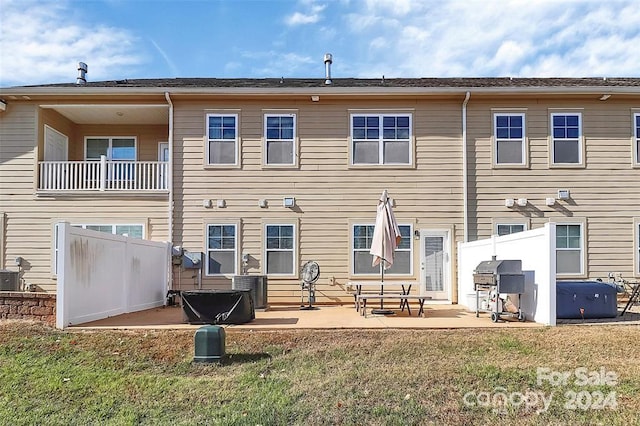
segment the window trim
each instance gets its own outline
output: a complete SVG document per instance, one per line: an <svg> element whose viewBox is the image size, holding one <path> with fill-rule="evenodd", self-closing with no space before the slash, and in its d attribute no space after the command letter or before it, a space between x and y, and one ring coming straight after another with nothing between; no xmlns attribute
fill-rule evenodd
<svg viewBox="0 0 640 426"><path fill-rule="evenodd" d="M241 142L240 131L240 116L238 112L207 112L205 115L205 153L204 164L206 168L236 168L240 166L240 146ZM222 141L220 140L229 141L222 139L211 139L209 135L209 121L210 117L234 117L235 119L234 159L234 163L214 163L210 162L210 146L212 141Z"/></svg>
<svg viewBox="0 0 640 426"><path fill-rule="evenodd" d="M204 242L205 274L206 277L226 277L238 275L239 265L239 255L240 249L239 244L240 224L236 222L230 222L218 221L216 222L206 223L204 227ZM209 268L209 252L214 251L231 251L229 250L213 250L209 248L209 226L233 226L235 231L234 236L234 246L233 253L234 251L233 269L234 269L232 273L210 273Z"/></svg>
<svg viewBox="0 0 640 426"><path fill-rule="evenodd" d="M269 277L280 278L298 278L299 274L298 254L299 246L299 225L296 221L284 220L267 220L262 222L262 253L263 259L262 266L263 274ZM291 226L293 229L293 243L294 245L291 251L293 255L292 263L292 273L288 274L287 273L283 274L268 273L267 254L267 226Z"/></svg>
<svg viewBox="0 0 640 426"><path fill-rule="evenodd" d="M560 110L549 112L549 168L585 168L585 142L583 116L582 111ZM554 117L559 116L571 116L573 115L578 117L578 126L579 134L577 139L578 147L578 155L579 161L575 163L561 163L555 161L554 150L556 139L553 135L554 126L553 121ZM575 140L572 138L558 138L557 141L566 140Z"/></svg>
<svg viewBox="0 0 640 426"><path fill-rule="evenodd" d="M6 219L7 215L3 212L0 212L0 269L5 269L5 247L6 235L5 231L6 227Z"/></svg>
<svg viewBox="0 0 640 426"><path fill-rule="evenodd" d="M368 220L356 220L354 221L350 221L349 228L349 264L350 262L349 273L350 277L361 279L362 278L380 278L380 272L372 273L355 273L355 257L354 236L355 226L375 226L375 223ZM409 222L400 222L399 220L398 225L400 227L409 226L409 237L410 247L407 249L399 249L395 252L401 251L409 253L409 272L405 273L392 273L388 275L388 272L385 272L385 276L397 278L401 278L412 277L414 274L414 240L413 235L415 227L413 223ZM370 248L365 250L369 252Z"/></svg>
<svg viewBox="0 0 640 426"><path fill-rule="evenodd" d="M528 221L506 220L502 220L498 219L498 220L493 221L492 235L500 236L498 233L498 226L506 226L523 225L523 232L530 230L529 229L529 225ZM517 233L510 233L503 236L516 234Z"/></svg>
<svg viewBox="0 0 640 426"><path fill-rule="evenodd" d="M528 167L528 141L526 129L527 123L525 112L507 111L494 111L492 123L493 130L492 135L492 148L493 152L492 159L494 168L519 168ZM498 162L498 142L503 141L507 142L514 141L514 139L506 138L498 138L497 131L497 120L498 116L518 116L522 118L522 131L521 146L522 162L518 163L502 163Z"/></svg>
<svg viewBox="0 0 640 426"><path fill-rule="evenodd" d="M101 159L87 159L87 143L89 139L109 139L109 146L106 157L107 161L129 161L138 162L138 141L136 136L122 135L124 136L95 136L84 136L84 161L98 161ZM112 149L112 145L113 139L132 139L134 142L134 159L113 159L111 155Z"/></svg>
<svg viewBox="0 0 640 426"><path fill-rule="evenodd" d="M640 148L640 112L634 112L632 115L632 167L640 167L640 160L639 156Z"/></svg>
<svg viewBox="0 0 640 426"><path fill-rule="evenodd" d="M297 111L285 110L281 111L275 110L263 111L262 145L262 166L265 168L298 168L298 122ZM267 145L270 140L279 141L287 141L290 139L267 139L267 125L268 117L293 117L293 136L291 140L292 144L292 163L268 163L268 149Z"/></svg>
<svg viewBox="0 0 640 426"><path fill-rule="evenodd" d="M413 111L387 111L383 112L371 111L350 111L348 124L349 128L349 166L354 167L379 167L408 168L414 166L414 155L415 139L414 134ZM409 158L407 163L384 163L384 138L382 129L384 117L408 117L409 121L409 136L406 141L409 145L408 150ZM378 141L378 163L355 163L354 145L355 143L354 136L353 119L355 116L372 117L379 117L380 129ZM402 139L394 139L398 141L405 141ZM368 140L366 139L357 139L360 140Z"/></svg>
<svg viewBox="0 0 640 426"><path fill-rule="evenodd" d="M86 230L88 226L98 226L102 227L111 226L112 230L111 235L119 235L123 236L123 234L118 234L113 231L116 231L116 227L121 226L139 226L142 230L142 235L140 239L146 239L145 230L146 232L146 227L144 223L108 223L110 222L104 223L100 223L89 222L85 223L73 223L69 226L81 228Z"/></svg>
<svg viewBox="0 0 640 426"><path fill-rule="evenodd" d="M633 220L634 232L633 230L634 252L633 261L634 263L633 272L634 270L633 277L640 277L640 217L635 217Z"/></svg>
<svg viewBox="0 0 640 426"><path fill-rule="evenodd" d="M556 239L554 242L554 254L556 257L556 276L559 278L583 278L587 276L586 267L587 249L586 238L587 234L586 227L586 220L574 218L570 221L562 221L556 223ZM580 272L570 273L557 273L557 254L558 250L576 250L574 249L558 249L557 244L557 226L561 226L564 225L576 225L580 226Z"/></svg>

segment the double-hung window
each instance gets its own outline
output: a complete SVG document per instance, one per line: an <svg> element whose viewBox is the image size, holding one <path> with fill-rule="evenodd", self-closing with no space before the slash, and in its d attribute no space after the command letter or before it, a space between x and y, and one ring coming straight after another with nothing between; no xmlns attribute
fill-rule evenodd
<svg viewBox="0 0 640 426"><path fill-rule="evenodd" d="M207 137L208 165L238 165L238 116L235 114L207 114L207 127L206 131Z"/></svg>
<svg viewBox="0 0 640 426"><path fill-rule="evenodd" d="M584 273L583 265L584 243L583 227L582 224L556 224L556 270L557 274L576 275L580 275Z"/></svg>
<svg viewBox="0 0 640 426"><path fill-rule="evenodd" d="M268 165L273 165L290 166L295 165L295 146L296 124L296 114L265 114L264 126L265 154L265 163Z"/></svg>
<svg viewBox="0 0 640 426"><path fill-rule="evenodd" d="M357 165L410 165L412 160L411 150L412 120L410 114L351 114L352 164Z"/></svg>
<svg viewBox="0 0 640 426"><path fill-rule="evenodd" d="M580 113L551 113L551 152L553 165L579 165L583 163L582 142L582 118Z"/></svg>
<svg viewBox="0 0 640 426"><path fill-rule="evenodd" d="M525 128L525 114L521 113L496 113L494 116L494 130L495 146L494 150L495 156L494 160L496 165L524 165L526 161Z"/></svg>
<svg viewBox="0 0 640 426"><path fill-rule="evenodd" d="M234 224L209 224L207 227L207 254L206 275L223 275L227 274L232 275L236 274L237 256L237 226Z"/></svg>
<svg viewBox="0 0 640 426"><path fill-rule="evenodd" d="M356 224L352 226L352 275L376 275L380 274L380 266L372 266L373 257L370 253L374 229L374 224ZM384 271L384 275L410 275L412 272L411 264L412 254L412 225L399 225L400 234L402 238L394 254L394 259L392 267Z"/></svg>
<svg viewBox="0 0 640 426"><path fill-rule="evenodd" d="M291 224L265 224L266 243L265 248L266 270L266 274L271 275L293 275L296 270L295 266L296 258L295 252L296 246L295 226Z"/></svg>
<svg viewBox="0 0 640 426"><path fill-rule="evenodd" d="M634 123L633 121L634 135L634 161L636 165L640 165L640 113L635 113L633 117Z"/></svg>

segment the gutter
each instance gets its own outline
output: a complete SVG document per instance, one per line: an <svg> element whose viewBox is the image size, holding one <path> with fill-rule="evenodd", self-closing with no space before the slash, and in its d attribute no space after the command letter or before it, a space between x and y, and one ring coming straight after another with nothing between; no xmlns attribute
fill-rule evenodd
<svg viewBox="0 0 640 426"><path fill-rule="evenodd" d="M463 164L463 218L464 238L463 242L468 242L469 238L468 221L469 223L468 215L468 175L467 140L467 104L470 98L471 93L467 90L462 106L462 142Z"/></svg>
<svg viewBox="0 0 640 426"><path fill-rule="evenodd" d="M168 209L168 233L169 241L173 246L173 220L174 202L173 179L173 162L174 154L173 156L174 147L173 137L174 127L174 107L168 91L164 93L166 101L169 105L169 113L168 148L169 152L167 176L167 183L169 192ZM169 271L168 290L173 289L173 281L171 268Z"/></svg>
<svg viewBox="0 0 640 426"><path fill-rule="evenodd" d="M601 95L605 93L610 94L635 95L640 93L640 86L594 86L560 87L556 86L498 87L400 87L396 86L366 87L248 87L171 87L24 87L0 88L0 96L6 97L5 101L28 100L28 96L86 95L84 96L151 95L171 92L174 96L178 95L197 95L202 96L217 95L258 96L289 95L366 96L391 95L419 95L423 96L436 95L456 96L472 90L478 95L526 95L530 94L543 95Z"/></svg>

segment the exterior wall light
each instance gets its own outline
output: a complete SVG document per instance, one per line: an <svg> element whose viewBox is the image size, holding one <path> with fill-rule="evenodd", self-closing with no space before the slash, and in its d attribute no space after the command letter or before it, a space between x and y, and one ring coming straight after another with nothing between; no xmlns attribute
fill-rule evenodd
<svg viewBox="0 0 640 426"><path fill-rule="evenodd" d="M283 200L283 207L289 208L293 208L295 205L295 198L293 197L284 197Z"/></svg>

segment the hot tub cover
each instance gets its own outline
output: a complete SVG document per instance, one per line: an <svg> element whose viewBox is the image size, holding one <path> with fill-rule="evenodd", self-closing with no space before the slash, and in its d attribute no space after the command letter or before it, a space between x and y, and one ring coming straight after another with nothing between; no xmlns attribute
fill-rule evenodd
<svg viewBox="0 0 640 426"><path fill-rule="evenodd" d="M253 301L251 297L250 290L195 290L191 291L182 291L181 296L183 311L183 317L185 321L191 324L241 324L249 322L255 319L255 311Z"/></svg>
<svg viewBox="0 0 640 426"><path fill-rule="evenodd" d="M556 284L556 317L560 319L579 319L612 318L617 316L617 288L606 283L594 281L558 281Z"/></svg>

